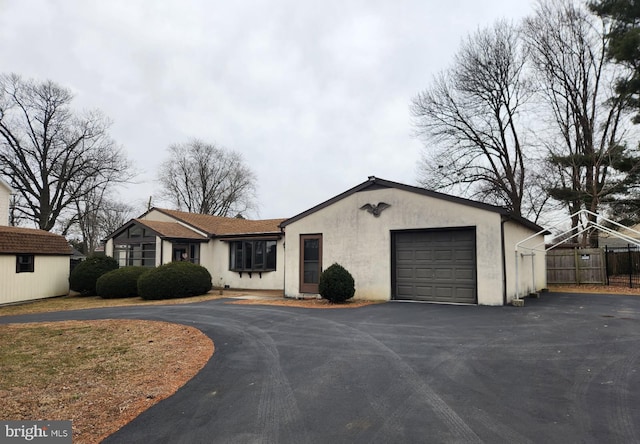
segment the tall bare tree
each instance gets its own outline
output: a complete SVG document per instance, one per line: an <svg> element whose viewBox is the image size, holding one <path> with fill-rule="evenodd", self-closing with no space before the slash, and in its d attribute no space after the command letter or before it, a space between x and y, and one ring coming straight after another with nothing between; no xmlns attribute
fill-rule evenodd
<svg viewBox="0 0 640 444"><path fill-rule="evenodd" d="M76 208L74 216L73 231L80 235L79 249L83 253L89 255L93 254L104 239L131 219L135 209L130 205L112 199L104 190L97 189L86 195L82 199L75 202Z"/></svg>
<svg viewBox="0 0 640 444"><path fill-rule="evenodd" d="M522 200L541 193L531 193L527 167L534 160L528 157L521 112L532 94L530 85L525 76L526 56L517 28L504 21L499 21L489 28L480 30L466 39L457 54L452 67L435 78L432 85L413 99L412 112L416 119L417 132L425 140L425 151L419 168L421 185L431 188L457 191L490 203L506 206L516 214L529 216L533 207Z"/></svg>
<svg viewBox="0 0 640 444"><path fill-rule="evenodd" d="M129 166L123 154L108 135L109 121L100 113L96 111L81 115L73 112L70 107L73 96L70 91L51 81L23 80L19 75L0 75L0 173L8 179L18 195L14 210L16 217L31 220L39 229L50 230L63 219L75 221L73 213L77 202L91 194L107 188L113 184L130 179ZM69 224L58 228L64 233L68 232Z"/></svg>
<svg viewBox="0 0 640 444"><path fill-rule="evenodd" d="M162 196L180 209L196 213L224 216L234 216L255 209L256 176L244 162L239 153L225 149L194 139L187 143L171 145L169 158L161 165L158 179L162 187Z"/></svg>
<svg viewBox="0 0 640 444"><path fill-rule="evenodd" d="M569 0L539 1L535 14L524 21L524 28L540 89L541 106L545 115L550 116L549 133L545 134L548 162L555 174L556 185L548 190L552 197L565 204L571 215L584 208L596 213L607 200L627 191L629 186L637 182L640 164L636 153L630 151L623 142L625 132L624 117L628 111L628 96L615 94L615 83L622 74L621 68L608 62L606 53L608 32L604 22L589 14L586 8ZM574 228L585 222L576 217L571 221ZM590 244L597 244L597 231L593 231ZM595 215L587 218L594 221Z"/></svg>

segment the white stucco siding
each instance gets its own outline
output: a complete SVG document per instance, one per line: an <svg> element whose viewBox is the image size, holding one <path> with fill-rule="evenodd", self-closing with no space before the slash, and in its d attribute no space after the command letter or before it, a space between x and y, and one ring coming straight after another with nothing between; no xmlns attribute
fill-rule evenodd
<svg viewBox="0 0 640 444"><path fill-rule="evenodd" d="M172 262L173 258L173 245L170 241L164 240L159 237L156 237L156 266L166 264Z"/></svg>
<svg viewBox="0 0 640 444"><path fill-rule="evenodd" d="M178 222L175 218L154 209L152 209L152 210L145 214L141 219L164 222Z"/></svg>
<svg viewBox="0 0 640 444"><path fill-rule="evenodd" d="M9 224L10 193L10 190L2 183L0 183L0 226L8 226Z"/></svg>
<svg viewBox="0 0 640 444"><path fill-rule="evenodd" d="M299 238L301 234L323 234L323 270L336 261L349 270L353 276L356 284L356 299L388 300L391 296L391 231L399 230L468 227L475 227L476 233L478 303L489 305L501 305L503 297L501 235L499 214L477 208L394 188L358 192L286 226L285 291L286 296L299 296ZM383 201L392 205L377 217L359 208L367 203L376 204Z"/></svg>
<svg viewBox="0 0 640 444"><path fill-rule="evenodd" d="M277 241L276 254L276 271L254 272L250 274L244 271L240 276L239 272L229 270L229 242L217 239L210 242L211 246L207 253L207 261L203 263L208 269L212 276L212 281L214 286L219 287L229 286L230 288L241 289L268 290L283 290L284 263L284 243L282 239Z"/></svg>
<svg viewBox="0 0 640 444"><path fill-rule="evenodd" d="M112 238L111 238L107 240L105 244L105 255L108 256L113 257L114 246L114 242Z"/></svg>
<svg viewBox="0 0 640 444"><path fill-rule="evenodd" d="M0 304L11 303L64 295L69 294L69 282L70 260L69 256L51 256L35 255L34 260L34 272L16 273L16 255L0 255L0 282L2 282L2 289L0 293Z"/></svg>
<svg viewBox="0 0 640 444"><path fill-rule="evenodd" d="M546 275L546 257L544 249L544 235L539 235L526 242L519 250L517 254L515 250L516 244L535 234L536 232L512 221L509 221L504 223L505 253L505 272L507 284L507 303L510 303L515 297L517 289L521 297L526 296L530 293L539 291L547 286ZM517 271L518 278L516 282L516 260L518 264ZM517 281L520 284L518 289L516 285ZM535 251L528 249L535 247ZM530 256L531 252L536 255Z"/></svg>
<svg viewBox="0 0 640 444"><path fill-rule="evenodd" d="M215 244L218 242L215 240L210 240L200 244L200 265L206 267L212 277L212 285L217 287L218 283L214 276L215 270L215 255ZM169 257L169 262L171 259Z"/></svg>

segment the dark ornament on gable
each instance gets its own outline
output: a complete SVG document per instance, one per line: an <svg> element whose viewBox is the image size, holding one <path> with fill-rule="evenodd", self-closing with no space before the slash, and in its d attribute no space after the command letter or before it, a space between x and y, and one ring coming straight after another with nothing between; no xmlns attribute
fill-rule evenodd
<svg viewBox="0 0 640 444"><path fill-rule="evenodd" d="M365 210L372 214L375 217L379 217L380 213L387 208L389 208L391 205L384 202L380 202L376 205L373 205L368 203L359 208L362 210Z"/></svg>

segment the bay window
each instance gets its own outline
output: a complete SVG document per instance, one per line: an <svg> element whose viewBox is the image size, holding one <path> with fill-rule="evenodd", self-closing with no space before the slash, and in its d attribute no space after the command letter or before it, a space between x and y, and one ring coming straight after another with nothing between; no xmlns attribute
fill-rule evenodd
<svg viewBox="0 0 640 444"><path fill-rule="evenodd" d="M243 241L233 241L229 242L230 252L229 270L234 271L246 271L251 272L274 271L276 268L276 252L277 242L274 240L245 240Z"/></svg>

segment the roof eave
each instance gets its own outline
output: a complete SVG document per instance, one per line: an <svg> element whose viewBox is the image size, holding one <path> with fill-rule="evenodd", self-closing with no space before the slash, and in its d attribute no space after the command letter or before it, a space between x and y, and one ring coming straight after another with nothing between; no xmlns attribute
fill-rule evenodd
<svg viewBox="0 0 640 444"><path fill-rule="evenodd" d="M234 233L228 233L219 235L215 235L210 238L223 239L229 238L250 237L274 237L283 238L283 231L274 231L272 232L256 232Z"/></svg>
<svg viewBox="0 0 640 444"><path fill-rule="evenodd" d="M503 207L501 207L446 194L435 191L378 178L374 176L370 176L368 180L340 194L282 222L279 226L283 228L292 223L318 211L357 192L361 191L373 186L381 186L387 188L394 188L443 200L501 214L508 214L508 210Z"/></svg>
<svg viewBox="0 0 640 444"><path fill-rule="evenodd" d="M508 213L502 214L502 221L512 221L517 223L536 232L538 232L542 235L552 234L551 232L533 222L532 222L527 219L523 217Z"/></svg>
<svg viewBox="0 0 640 444"><path fill-rule="evenodd" d="M17 251L11 250L13 251L0 251L0 255L16 255L31 254L35 256L71 256L74 254L71 252L43 252L31 250Z"/></svg>

